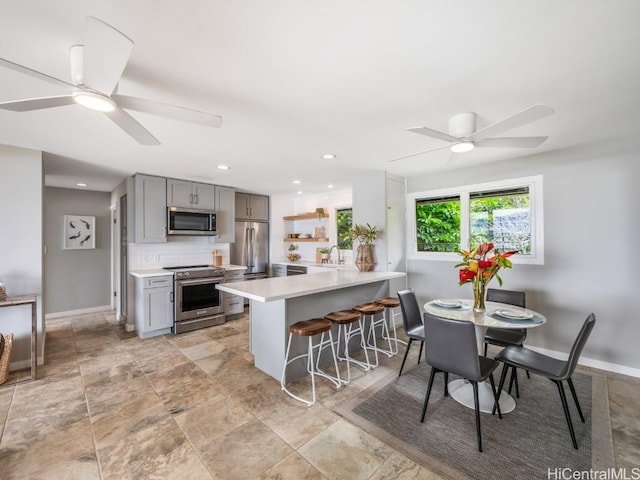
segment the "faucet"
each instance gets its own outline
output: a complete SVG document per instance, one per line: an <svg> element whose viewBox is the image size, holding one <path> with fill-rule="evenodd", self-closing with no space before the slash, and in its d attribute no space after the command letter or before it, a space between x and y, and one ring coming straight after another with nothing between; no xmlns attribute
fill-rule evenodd
<svg viewBox="0 0 640 480"><path fill-rule="evenodd" d="M329 252L329 258L331 258L331 253L334 248L336 248L338 253L338 264L343 264L344 262L344 261L340 256L340 248L337 246L339 245L334 245L330 247Z"/></svg>

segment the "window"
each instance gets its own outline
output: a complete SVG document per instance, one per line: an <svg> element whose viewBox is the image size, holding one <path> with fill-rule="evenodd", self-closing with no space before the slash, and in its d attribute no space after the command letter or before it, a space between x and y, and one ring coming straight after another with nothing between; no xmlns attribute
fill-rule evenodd
<svg viewBox="0 0 640 480"><path fill-rule="evenodd" d="M337 244L339 249L352 250L352 241L349 234L352 224L352 208L340 208L336 210L337 234Z"/></svg>
<svg viewBox="0 0 640 480"><path fill-rule="evenodd" d="M412 229L413 244L410 255L415 259L446 260L457 259L458 250L475 246L483 242L492 242L501 251L517 250L518 254L511 259L518 263L543 263L542 209L542 177L538 176L429 192L422 192L410 195L411 203L415 204Z"/></svg>

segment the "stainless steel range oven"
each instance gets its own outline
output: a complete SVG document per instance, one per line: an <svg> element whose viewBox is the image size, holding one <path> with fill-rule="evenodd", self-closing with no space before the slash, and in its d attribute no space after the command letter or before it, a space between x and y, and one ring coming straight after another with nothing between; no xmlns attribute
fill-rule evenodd
<svg viewBox="0 0 640 480"><path fill-rule="evenodd" d="M173 330L175 334L181 333L224 323L224 310L223 293L215 288L217 284L224 282L224 269L203 265L181 267L165 267L165 269L174 271L174 285L175 313Z"/></svg>

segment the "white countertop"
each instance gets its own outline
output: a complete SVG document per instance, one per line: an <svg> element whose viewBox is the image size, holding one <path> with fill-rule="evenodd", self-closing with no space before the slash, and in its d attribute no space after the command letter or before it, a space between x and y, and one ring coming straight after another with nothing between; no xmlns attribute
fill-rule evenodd
<svg viewBox="0 0 640 480"><path fill-rule="evenodd" d="M130 275L141 278L148 277L160 276L169 275L173 276L173 272L162 268L152 268L150 269L141 269L129 272ZM246 270L247 267L238 265L228 264L224 264L219 266L227 271L231 271Z"/></svg>
<svg viewBox="0 0 640 480"><path fill-rule="evenodd" d="M257 280L220 284L216 286L219 290L257 301L264 302L292 298L359 285L392 279L406 276L405 272L361 272L357 270L350 270L334 269L334 270L306 275L300 275L284 277L276 277Z"/></svg>

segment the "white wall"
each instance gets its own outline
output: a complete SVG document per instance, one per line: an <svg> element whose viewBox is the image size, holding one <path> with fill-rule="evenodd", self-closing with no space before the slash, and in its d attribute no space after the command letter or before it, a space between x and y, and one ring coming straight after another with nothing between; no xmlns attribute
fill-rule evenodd
<svg viewBox="0 0 640 480"><path fill-rule="evenodd" d="M34 293L38 294L38 356L42 359L43 331L43 258L42 254L43 236L42 198L43 184L42 152L0 145L0 203L4 206L0 211L0 278L5 282L8 296ZM14 344L11 356L11 369L26 368L30 363L31 317L30 306L0 308L0 330L3 334L14 333Z"/></svg>
<svg viewBox="0 0 640 480"><path fill-rule="evenodd" d="M608 368L613 364L621 371L636 375L640 373L640 350L637 345L640 334L638 282L638 249L640 234L638 182L640 178L639 145L611 144L535 156L475 167L471 155L466 167L447 174L421 176L408 180L408 193L539 174L544 176L544 213L545 265L517 265L501 274L506 289L523 290L527 292L527 305L547 316L549 322L542 327L530 329L527 344L554 351L568 352L581 324L591 311L596 314L596 325L583 353L583 357L594 361L593 366ZM453 262L409 260L409 285L414 287L421 301L442 297L469 297L468 284L459 288Z"/></svg>

